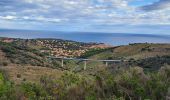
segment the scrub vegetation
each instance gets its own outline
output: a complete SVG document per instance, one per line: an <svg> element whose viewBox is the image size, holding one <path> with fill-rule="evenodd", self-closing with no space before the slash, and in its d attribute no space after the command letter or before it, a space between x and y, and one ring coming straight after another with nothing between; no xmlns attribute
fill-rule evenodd
<svg viewBox="0 0 170 100"><path fill-rule="evenodd" d="M88 61L86 70L83 69L83 62L79 61L64 61L64 65L62 68L60 60L48 59L50 53L40 52L44 48L48 50L48 48L44 47L34 44L25 45L23 41L17 41L9 43L0 42L0 100L168 100L170 97L170 44L150 44L146 43L140 44L132 44L125 46L120 46L111 48L101 49L92 49L86 52L79 57L94 59L117 59L126 60L126 62L118 63L108 63L107 68L104 63L100 62L92 62Z"/></svg>

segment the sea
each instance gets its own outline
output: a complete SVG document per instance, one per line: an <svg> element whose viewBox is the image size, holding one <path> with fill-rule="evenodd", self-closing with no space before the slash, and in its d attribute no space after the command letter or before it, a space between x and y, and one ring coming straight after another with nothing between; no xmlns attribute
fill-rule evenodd
<svg viewBox="0 0 170 100"><path fill-rule="evenodd" d="M52 38L56 39L71 40L81 42L90 43L88 42L103 43L110 45L116 46L121 45L126 45L134 43L170 43L170 35L161 35L157 34L157 35L152 34L140 33L110 33L92 32L68 32L50 31L40 31L24 30L20 30L4 29L0 29L0 37L18 38L28 39L45 38Z"/></svg>

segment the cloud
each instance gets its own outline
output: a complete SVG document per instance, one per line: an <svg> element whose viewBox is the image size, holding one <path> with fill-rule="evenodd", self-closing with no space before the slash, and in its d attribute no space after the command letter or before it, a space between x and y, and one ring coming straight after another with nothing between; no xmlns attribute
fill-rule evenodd
<svg viewBox="0 0 170 100"><path fill-rule="evenodd" d="M161 0L148 5L148 3L144 3L145 6L140 7L135 5L130 5L131 2L135 2L138 1L143 2L147 0L0 0L0 22L6 22L6 26L10 26L10 22L12 25L16 24L16 26L20 27L21 25L26 24L31 26L35 26L44 25L44 27L60 27L58 26L65 27L63 26L70 27L68 26L73 27L73 26L77 27L82 26L80 27L95 26L101 25L104 27L113 26L113 27L121 25L156 25L165 25L169 24L170 26L170 15L169 2L170 0ZM155 0L150 0L153 1Z"/></svg>
<svg viewBox="0 0 170 100"><path fill-rule="evenodd" d="M50 19L54 18L55 22L56 20L57 19L69 19L73 21L75 20L84 19L89 19L87 18L94 19L98 19L99 15L101 18L103 15L107 15L105 13L106 10L117 9L121 9L126 7L128 3L123 0L118 0L120 1L114 0L91 0L22 0L24 1L16 0L1 0L0 3L1 6L0 11L2 12L0 15L3 16L12 16L16 15L17 17L22 19L23 16L34 17L34 18L37 17L42 16L44 19L45 21L45 18ZM30 18L26 18L25 20L29 19ZM36 19L39 20L39 18ZM66 20L62 20L64 21ZM61 18L58 18L59 17Z"/></svg>
<svg viewBox="0 0 170 100"><path fill-rule="evenodd" d="M160 10L163 9L170 8L170 0L160 0L157 2L155 2L149 5L142 6L140 9L146 11Z"/></svg>
<svg viewBox="0 0 170 100"><path fill-rule="evenodd" d="M1 16L0 15L0 19L9 20L14 20L18 17L12 16L3 16L5 17Z"/></svg>

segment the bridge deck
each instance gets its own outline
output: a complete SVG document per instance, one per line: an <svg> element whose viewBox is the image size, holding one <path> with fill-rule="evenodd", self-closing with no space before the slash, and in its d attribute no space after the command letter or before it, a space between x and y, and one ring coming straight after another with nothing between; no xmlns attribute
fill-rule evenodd
<svg viewBox="0 0 170 100"><path fill-rule="evenodd" d="M61 64L62 68L64 65L63 61L64 62L63 60L73 60L80 61L84 61L84 70L86 70L87 65L87 61L92 61L105 62L106 66L108 66L108 62L116 62L120 63L125 61L127 60L103 60L89 59L77 58L73 58L59 57L50 56L47 58L54 59L61 59Z"/></svg>
<svg viewBox="0 0 170 100"><path fill-rule="evenodd" d="M73 58L59 57L49 57L47 58L58 59L71 60L84 61L93 61L106 62L122 62L127 60L103 60L91 59L77 58Z"/></svg>

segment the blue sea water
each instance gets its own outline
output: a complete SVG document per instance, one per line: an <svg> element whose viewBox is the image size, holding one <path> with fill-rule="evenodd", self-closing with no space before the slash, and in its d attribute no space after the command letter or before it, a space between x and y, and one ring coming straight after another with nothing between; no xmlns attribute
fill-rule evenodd
<svg viewBox="0 0 170 100"><path fill-rule="evenodd" d="M118 33L104 33L86 32L63 32L45 31L39 31L21 30L14 30L0 29L0 37L4 37L19 38L29 39L36 38L54 38L59 39L70 40L82 42L92 42L103 43L116 46L117 45L126 45L130 43L147 43L145 42L152 43L170 43L170 35L156 35L146 34L142 34Z"/></svg>

